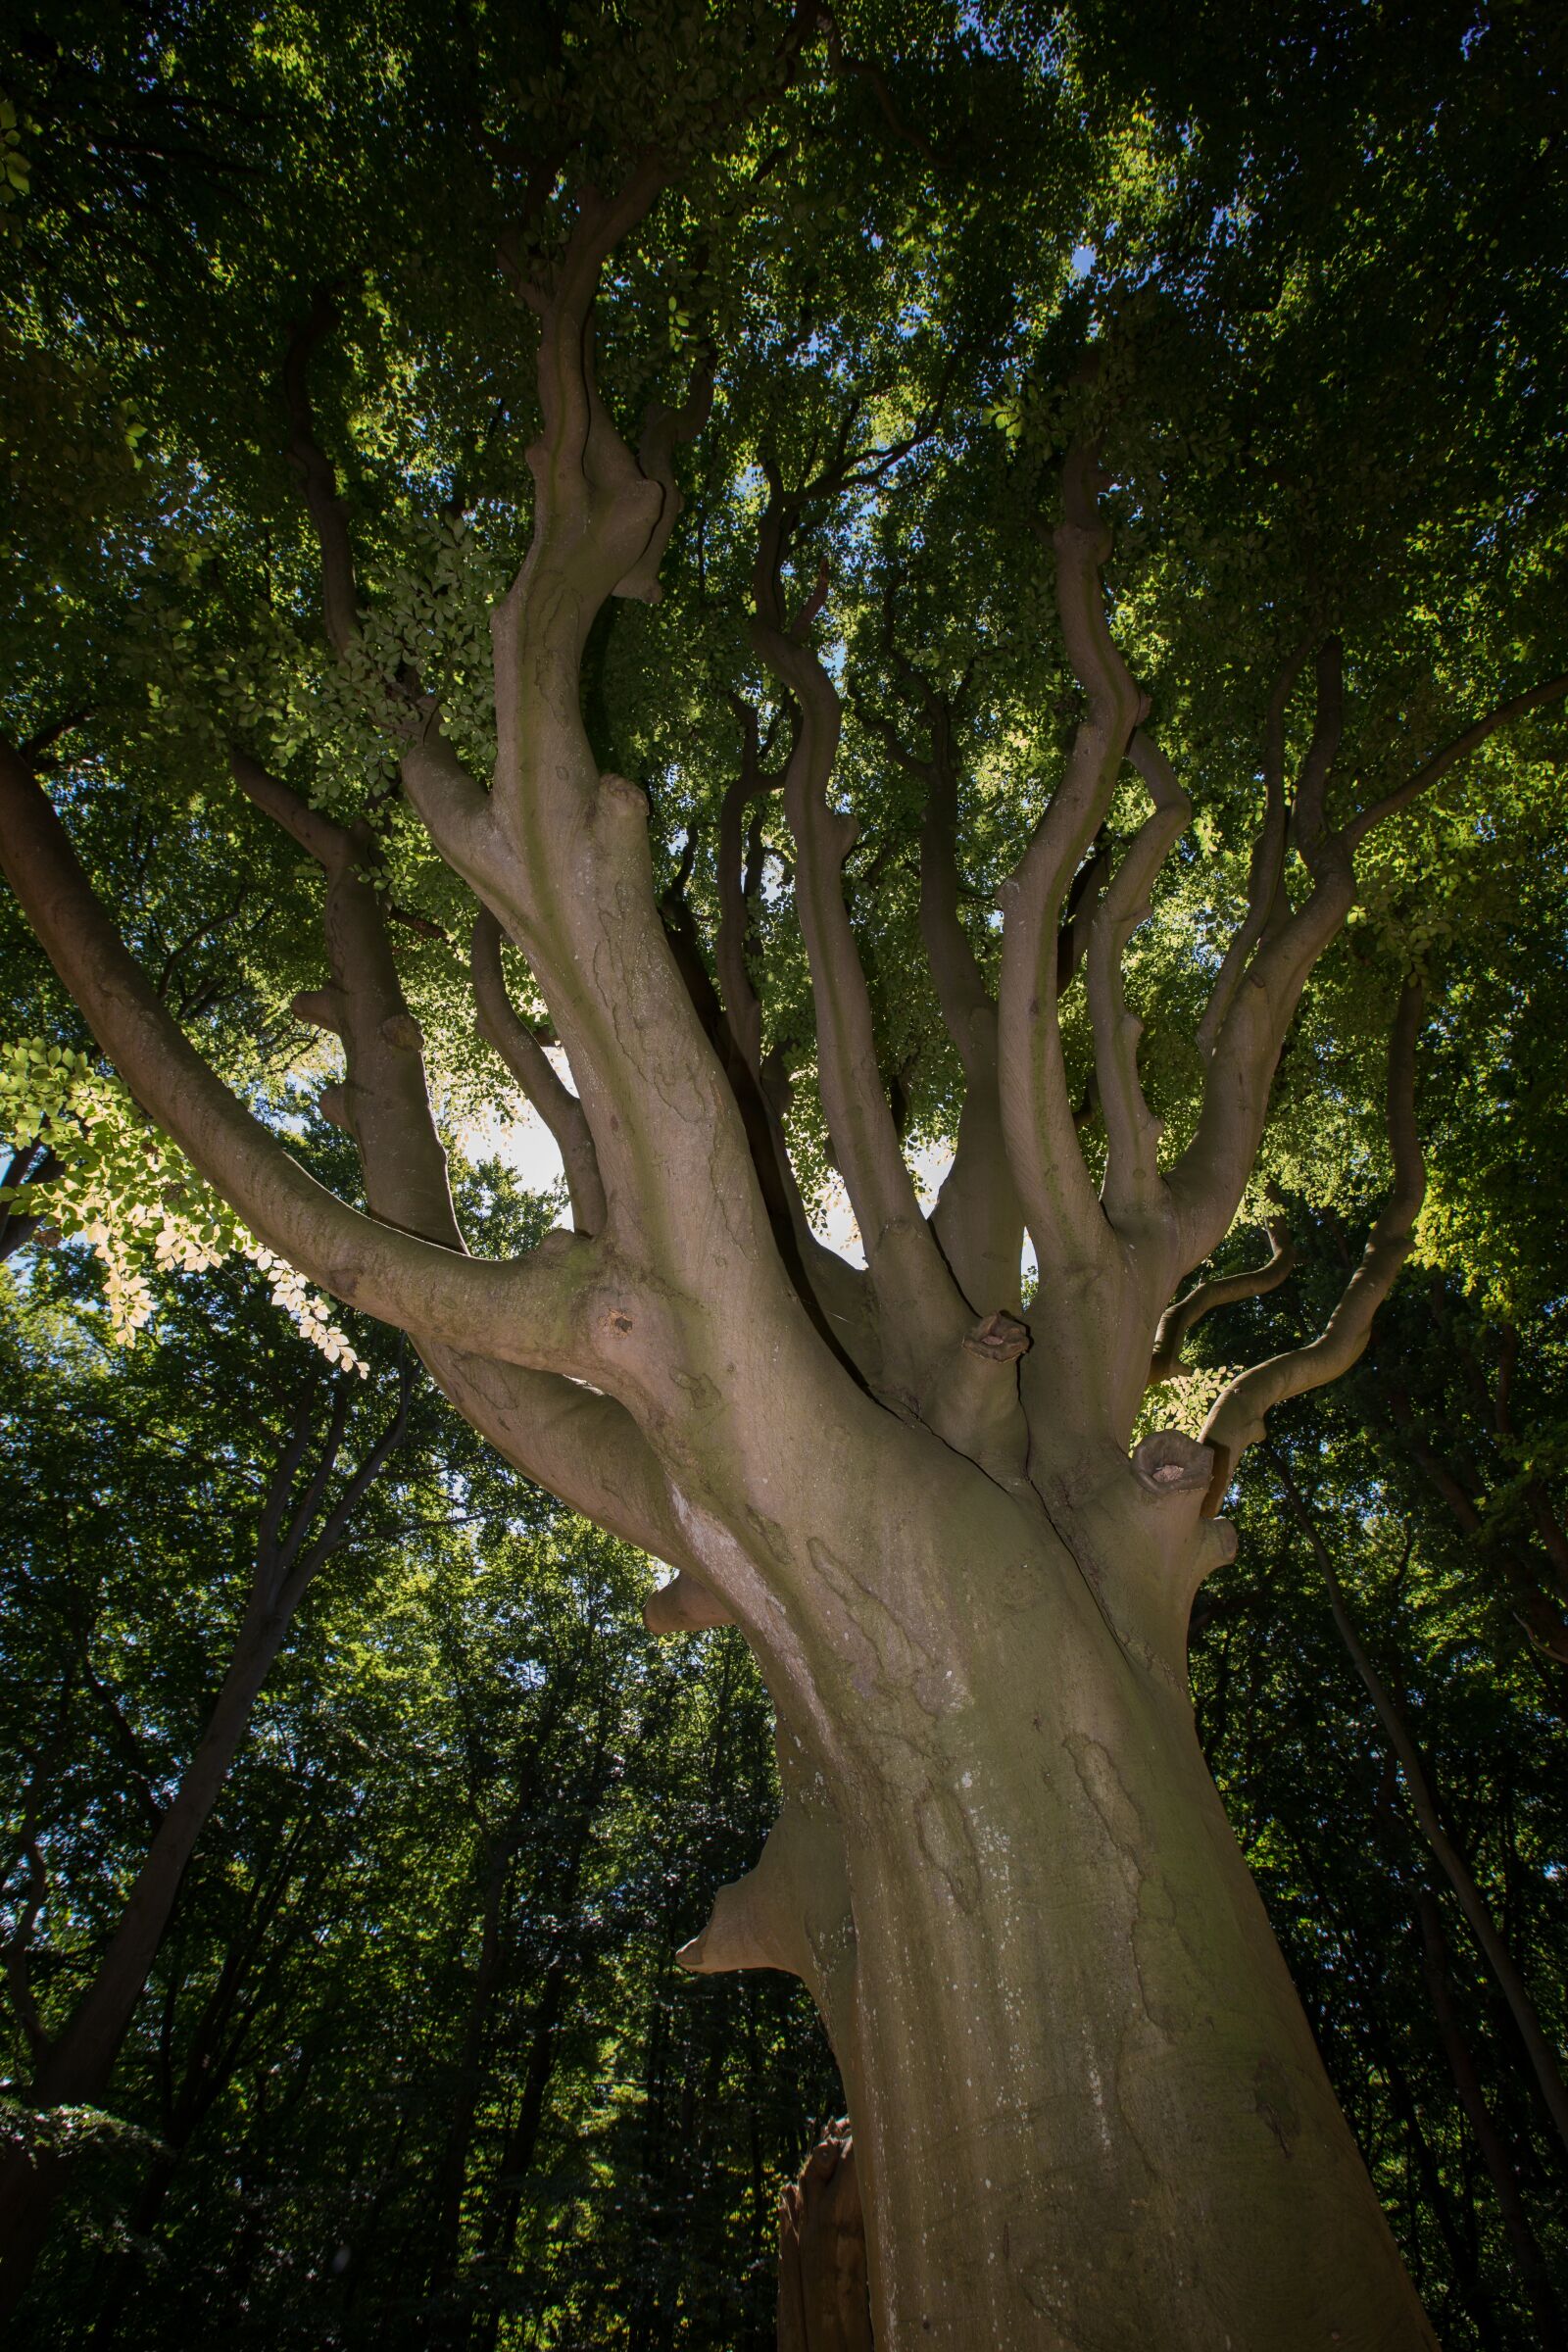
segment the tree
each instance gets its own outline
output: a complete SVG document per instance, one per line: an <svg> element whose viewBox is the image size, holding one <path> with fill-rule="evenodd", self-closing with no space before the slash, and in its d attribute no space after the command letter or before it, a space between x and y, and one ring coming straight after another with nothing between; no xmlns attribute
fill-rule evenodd
<svg viewBox="0 0 1568 2352"><path fill-rule="evenodd" d="M345 1371L329 1387L311 1376L285 1400L276 1380L257 1402L258 1436L274 1444L254 1474L187 1451L181 1471L198 1488L225 1487L225 1469L256 1514L251 1555L211 1708L184 1754L172 1757L140 1738L93 1654L105 1596L72 1571L82 1531L72 1522L82 1437L98 1448L100 1485L88 1515L101 1518L109 1504L102 1450L114 1404L78 1396L74 1429L41 1432L43 1462L29 1461L12 1498L13 1575L30 1608L40 1651L27 1684L34 1702L55 1683L42 1713L50 1734L35 1747L21 1725L14 1733L23 1770L8 1888L16 1918L3 1949L10 2005L29 2058L24 2100L45 2115L43 2129L16 2137L0 2159L0 2305L11 2315L27 2283L51 2213L66 2188L68 2161L49 2146L49 2112L102 2107L119 2052L173 1917L190 1861L249 1730L254 1706L314 1578L346 1546L366 1541L366 1504L408 1437L416 1369L405 1360L397 1367L392 1418L372 1436L352 1427L356 1381ZM42 1915L69 1914L78 1900L51 1858L74 1794L65 1760L74 1746L72 1717L84 1701L128 1759L142 1843L116 1907L63 1971L58 1949L42 1956L52 1997L40 2002L36 1939ZM150 1399L167 1441L179 1426L160 1393L157 1366ZM220 1442L231 1454L235 1434L229 1400ZM47 1527L39 1527L38 1497L48 1498ZM59 1999L62 1974L72 1987L68 2002Z"/></svg>
<svg viewBox="0 0 1568 2352"><path fill-rule="evenodd" d="M190 1860L115 2065L90 2107L33 2113L32 2137L61 2148L64 2201L40 2271L11 2328L18 2343L160 2344L220 2335L239 2343L482 2344L521 2317L607 2342L636 2308L714 2349L771 2341L773 2198L836 2085L808 2002L785 1978L693 1982L673 1966L674 1933L693 1896L742 1868L775 1808L769 1711L736 1635L659 1646L639 1623L647 1564L528 1491L426 1391L388 1482L368 1494L350 1543L311 1583ZM7 1410L3 1491L12 1540L0 1598L5 1772L9 1998L2 2008L7 2087L27 2082L26 1994L58 2054L116 1943L126 1897L231 1655L270 1457L300 1401L328 1386L250 1277L159 1282L154 1318L130 1350L113 1346L84 1252L64 1248L0 1306ZM385 1401L368 1376L347 1438L373 1436ZM48 1865L41 1908L23 1838ZM7 2099L7 2137L29 2119Z"/></svg>
<svg viewBox="0 0 1568 2352"><path fill-rule="evenodd" d="M1202 1760L1186 1687L1189 1605L1236 1542L1218 1510L1268 1411L1350 1366L1411 1246L1422 1196L1415 1060L1438 957L1421 909L1485 823L1501 866L1528 856L1563 660L1557 596L1555 203L1496 271L1479 220L1531 161L1561 56L1537 26L1444 22L1402 101L1377 36L1286 53L1282 114L1273 52L1233 68L1214 106L1180 73L1130 102L1096 17L833 15L760 7L683 17L546 11L511 31L404 14L281 44L207 14L178 47L161 20L51 45L24 83L41 192L20 343L19 439L83 450L28 507L15 741L0 754L4 867L35 935L134 1101L252 1237L332 1297L407 1331L447 1396L519 1470L678 1571L648 1616L662 1630L739 1623L775 1702L784 1809L760 1861L683 1952L692 1971L783 1967L811 1987L849 2090L879 2343L1429 2344L1431 2340ZM1179 1374L1181 1334L1277 1274L1202 1275L1306 1115L1372 1155L1384 1053L1392 1188L1321 1334L1222 1383L1201 1428L1137 1430L1146 1390ZM476 1090L476 1025L559 1135L574 1223L516 1255L470 1254L453 1210L438 1121ZM132 934L169 899L211 905L236 840L274 888L237 995L181 1022L94 892L140 842ZM316 1185L248 1088L287 973L296 1019L343 1048L323 1104L359 1148L368 1212ZM848 1191L865 1264L826 1249L808 1215L829 1165ZM534 388L523 480L515 322L499 307L492 251L529 325ZM928 1214L904 1146L947 1138L954 1157ZM58 1087L28 1135L70 1159L72 1099ZM451 942L471 932L472 1013L464 1039ZM1291 1042L1283 1142L1270 1140L1270 1089ZM327 972L300 968L318 893Z"/></svg>

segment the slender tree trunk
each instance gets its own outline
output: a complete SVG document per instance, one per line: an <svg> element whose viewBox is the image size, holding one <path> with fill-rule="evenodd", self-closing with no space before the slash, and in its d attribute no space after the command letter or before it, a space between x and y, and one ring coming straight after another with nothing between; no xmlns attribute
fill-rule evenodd
<svg viewBox="0 0 1568 2352"><path fill-rule="evenodd" d="M1546 2264L1526 2208L1511 2154L1492 2113L1479 2073L1455 2004L1438 1900L1428 1888L1421 1889L1417 1901L1423 1943L1424 1968L1442 2041L1462 2105L1491 2179L1536 2326L1541 2352L1560 2352L1567 2338Z"/></svg>
<svg viewBox="0 0 1568 2352"><path fill-rule="evenodd" d="M93 1981L38 2064L25 2097L34 2109L101 2104L120 2049L172 1913L186 1869L247 1731L255 1701L287 1629L288 1612L257 1612L239 1641L205 1732L153 1840ZM53 2212L68 2183L68 2163L57 2155L41 2150L31 2157L17 2151L0 2158L0 2319L12 2316L30 2280Z"/></svg>
<svg viewBox="0 0 1568 2352"><path fill-rule="evenodd" d="M928 2345L1068 2351L1394 2352L1434 2345L1198 1746L1189 1700L1162 1667L1143 1664L1109 1626L1087 1577L1074 1585L1046 1559L951 1576L950 1591L975 1596L974 1613L920 1660L889 1630L879 1642L885 1669L846 1740L850 1799L840 1809L853 1919L853 1961L834 1976L824 2006L849 2089L866 2216L877 2352Z"/></svg>
<svg viewBox="0 0 1568 2352"><path fill-rule="evenodd" d="M474 2318L468 2340L477 2352L487 2352L497 2340L502 2309L502 2287L514 2255L523 2182L532 2165L544 2120L545 2104L556 2063L559 2031L570 1982L566 1962L560 1958L550 1967L535 2012L533 2030L518 2106L508 2130L481 2232L481 2261L492 2284L488 2303Z"/></svg>

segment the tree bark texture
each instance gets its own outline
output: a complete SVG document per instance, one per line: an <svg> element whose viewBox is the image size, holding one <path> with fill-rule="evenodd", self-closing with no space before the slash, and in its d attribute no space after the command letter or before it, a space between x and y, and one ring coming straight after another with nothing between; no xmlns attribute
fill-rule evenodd
<svg viewBox="0 0 1568 2352"><path fill-rule="evenodd" d="M798 2181L788 2185L780 2197L778 2352L872 2352L864 2222L851 2130L847 2118L828 2126L805 2164Z"/></svg>
<svg viewBox="0 0 1568 2352"><path fill-rule="evenodd" d="M836 1804L848 1904L838 1915L808 1871L805 1972L817 1988L849 2091L862 2181L877 2345L1039 2346L1042 2352L1128 2352L1141 2344L1282 2352L1433 2344L1198 1748L1186 1697L1108 1625L1093 1581L1050 1543L997 1554L995 1526L953 1581L975 1604L962 1623L890 1608L851 1665L861 1702L845 1730ZM747 1901L754 1962L783 1919L745 1887L707 1933L721 1941ZM692 1955L696 1965L736 1964L734 1950Z"/></svg>

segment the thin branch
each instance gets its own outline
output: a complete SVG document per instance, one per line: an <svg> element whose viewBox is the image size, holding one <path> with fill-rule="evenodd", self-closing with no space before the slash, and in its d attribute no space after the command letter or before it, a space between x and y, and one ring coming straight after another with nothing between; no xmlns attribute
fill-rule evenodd
<svg viewBox="0 0 1568 2352"><path fill-rule="evenodd" d="M1414 1109L1415 1048L1424 1006L1420 986L1408 981L1401 993L1391 1038L1388 1086L1388 1120L1394 1171L1391 1193L1372 1230L1362 1258L1319 1337L1243 1373L1221 1393L1209 1414L1201 1439L1214 1452L1213 1478L1204 1504L1205 1516L1217 1514L1242 1453L1264 1437L1266 1414L1281 1401L1338 1379L1365 1351L1375 1312L1388 1295L1409 1251L1425 1187L1425 1172Z"/></svg>
<svg viewBox="0 0 1568 2352"><path fill-rule="evenodd" d="M1063 516L1054 535L1057 604L1068 659L1088 702L1061 780L1017 868L998 895L1004 913L998 1006L1003 1112L1009 1159L1043 1271L1106 1267L1110 1238L1079 1146L1066 1078L1057 1010L1058 918L1070 885L1108 808L1131 736L1148 707L1110 636L1101 574L1110 540L1097 504L1102 480L1094 449L1080 445L1069 454L1063 472Z"/></svg>
<svg viewBox="0 0 1568 2352"><path fill-rule="evenodd" d="M1298 1253L1283 1216L1268 1217L1265 1226L1272 1251L1264 1264L1200 1283L1165 1309L1156 1334L1148 1385L1157 1387L1180 1376L1182 1348L1189 1334L1207 1314L1232 1304L1270 1293L1282 1285L1296 1265Z"/></svg>
<svg viewBox="0 0 1568 2352"><path fill-rule="evenodd" d="M1308 650L1303 644L1287 660L1274 683L1265 719L1263 769L1265 800L1263 822L1254 840L1250 864L1247 909L1231 940L1197 1032L1197 1043L1205 1062L1212 1058L1215 1042L1248 962L1277 907L1286 854L1287 810L1284 778L1285 755L1285 724L1290 699Z"/></svg>
<svg viewBox="0 0 1568 2352"><path fill-rule="evenodd" d="M1400 811L1444 776L1459 760L1501 726L1527 711L1561 700L1568 692L1568 675L1560 676L1525 691L1505 701L1462 732L1430 759L1405 782L1359 813L1345 827L1345 839L1352 851L1373 828Z"/></svg>
<svg viewBox="0 0 1568 2352"><path fill-rule="evenodd" d="M762 772L759 712L752 704L730 697L743 728L741 771L727 784L720 809L717 856L718 922L715 944L715 961L730 1034L744 1061L760 1081L761 1064L761 1007L751 973L747 952L750 906L759 881L760 803L782 784L782 777ZM750 846L745 839L748 816L751 826Z"/></svg>
<svg viewBox="0 0 1568 2352"><path fill-rule="evenodd" d="M230 753L235 775L246 794L321 863L326 884L322 930L331 979L327 988L300 993L292 1006L297 1016L339 1036L345 1049L346 1084L326 1090L320 1107L351 1135L360 1153L368 1203L378 1218L453 1250L463 1249L451 1199L446 1159L430 1107L419 1028L407 1004L388 938L383 904L362 870L374 846L367 825L341 826L313 809L293 789L241 751Z"/></svg>
<svg viewBox="0 0 1568 2352"><path fill-rule="evenodd" d="M858 830L852 817L831 808L827 795L839 742L842 714L839 694L814 651L792 634L784 608L782 566L804 501L787 493L770 463L769 500L760 530L755 569L753 642L775 678L796 700L802 718L785 776L783 805L797 850L796 904L813 984L821 1095L832 1147L858 1222L873 1282L899 1301L918 1357L961 1337L963 1308L920 1207L917 1193L902 1152L877 1059L869 993L844 896L842 868Z"/></svg>
<svg viewBox="0 0 1568 2352"><path fill-rule="evenodd" d="M1101 1199L1114 1227L1128 1237L1163 1210L1164 1191L1156 1162L1161 1124L1150 1112L1138 1072L1138 1045L1143 1026L1126 1004L1123 965L1126 948L1134 930L1149 916L1152 882L1191 816L1191 803L1153 741L1140 728L1130 740L1129 755L1155 806L1128 847L1093 916L1086 971L1100 1099L1109 1150Z"/></svg>
<svg viewBox="0 0 1568 2352"><path fill-rule="evenodd" d="M1281 885L1275 889L1244 978L1233 977L1222 1018L1215 1024L1198 1122L1192 1139L1168 1174L1169 1195L1179 1222L1178 1274L1204 1261L1225 1236L1251 1171L1265 1125L1272 1082L1289 1025L1316 960L1343 926L1356 896L1353 866L1345 839L1326 822L1327 788L1342 730L1341 656L1336 639L1320 647L1315 668L1317 698L1311 742L1297 786L1289 826L1313 881L1301 905L1293 910ZM1255 907L1264 902L1272 847L1255 872Z"/></svg>
<svg viewBox="0 0 1568 2352"><path fill-rule="evenodd" d="M317 441L309 384L310 359L338 323L338 308L329 290L318 289L307 314L290 338L283 368L283 384L291 430L286 452L297 474L319 548L323 627L330 647L340 660L345 659L360 635L357 585L345 503L338 494L334 469Z"/></svg>

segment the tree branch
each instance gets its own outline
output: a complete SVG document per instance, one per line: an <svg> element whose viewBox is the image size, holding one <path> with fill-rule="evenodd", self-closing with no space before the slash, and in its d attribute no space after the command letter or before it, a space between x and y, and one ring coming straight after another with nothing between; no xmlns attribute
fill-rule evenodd
<svg viewBox="0 0 1568 2352"><path fill-rule="evenodd" d="M1316 663L1317 700L1311 742L1298 778L1288 826L1312 878L1312 889L1294 911L1276 884L1250 962L1235 985L1214 1035L1196 1132L1169 1173L1168 1186L1179 1228L1178 1274L1207 1259L1227 1232L1256 1158L1281 1047L1303 989L1317 958L1344 924L1356 893L1353 867L1345 837L1328 826L1325 795L1342 728L1341 656L1337 639L1320 647ZM1263 904L1273 848L1267 844L1256 866L1252 912ZM1276 708L1283 728L1283 706L1276 688Z"/></svg>
<svg viewBox="0 0 1568 2352"><path fill-rule="evenodd" d="M1270 1293L1282 1285L1296 1265L1298 1254L1283 1216L1268 1217L1265 1228L1271 1245L1271 1254L1265 1264L1200 1283L1167 1307L1157 1328L1148 1386L1160 1386L1180 1375L1182 1349L1187 1337L1200 1320L1217 1309Z"/></svg>
<svg viewBox="0 0 1568 2352"><path fill-rule="evenodd" d="M1112 1224L1127 1239L1164 1215L1166 1201L1156 1157L1161 1125L1149 1110L1138 1072L1138 1044L1143 1025L1126 1005L1123 961L1131 934L1149 915L1152 884L1191 816L1191 804L1157 747L1141 728L1133 733L1128 755L1148 788L1155 808L1129 845L1092 918L1086 972L1099 1094L1109 1149L1101 1200Z"/></svg>
<svg viewBox="0 0 1568 2352"><path fill-rule="evenodd" d="M758 854L755 813L760 801L779 787L783 778L762 771L759 714L754 706L735 697L730 698L743 726L741 772L726 787L720 809L717 858L719 915L715 946L715 959L730 1034L737 1050L760 1083L761 1072L761 1009L751 975L747 953L750 900L755 890ZM751 875L747 873L745 828L748 811L754 812Z"/></svg>
<svg viewBox="0 0 1568 2352"><path fill-rule="evenodd" d="M1088 703L1063 776L1017 868L998 895L1004 913L998 1007L1003 1118L1009 1160L1044 1276L1108 1268L1110 1237L1080 1150L1066 1079L1057 1009L1058 917L1069 887L1109 805L1131 735L1148 707L1112 641L1106 620L1101 572L1109 539L1097 505L1102 479L1095 451L1080 445L1069 454L1063 472L1063 515L1054 534L1057 605L1068 659Z"/></svg>
<svg viewBox="0 0 1568 2352"><path fill-rule="evenodd" d="M347 1130L359 1151L369 1209L380 1220L458 1251L463 1248L450 1194L446 1157L431 1115L420 1032L403 994L380 902L362 870L374 846L366 825L341 826L313 808L290 787L237 748L230 753L233 771L244 792L321 864L325 881L323 928L331 985L294 998L295 1015L336 1034L345 1046L346 1083L322 1096L322 1108Z"/></svg>
<svg viewBox="0 0 1568 2352"><path fill-rule="evenodd" d="M1415 1047L1424 1006L1420 986L1408 981L1401 993L1391 1039L1388 1087L1388 1119L1394 1174L1390 1195L1372 1230L1361 1260L1322 1333L1315 1340L1245 1371L1221 1393L1209 1414L1201 1440L1214 1453L1213 1475L1203 1510L1208 1517L1217 1514L1242 1453L1264 1437L1266 1414L1281 1401L1338 1379L1368 1346L1374 1314L1388 1295L1409 1251L1425 1187L1425 1173L1414 1109Z"/></svg>
<svg viewBox="0 0 1568 2352"><path fill-rule="evenodd" d="M502 929L489 908L480 908L472 931L470 966L480 1033L501 1056L549 1130L561 1151L578 1230L590 1234L603 1229L606 1216L605 1198L592 1138L579 1101L560 1078L538 1039L515 1012L507 990L502 959Z"/></svg>
<svg viewBox="0 0 1568 2352"><path fill-rule="evenodd" d="M354 1211L308 1176L192 1048L131 958L84 876L59 817L13 747L0 741L0 861L38 938L109 1055L141 1103L266 1244L341 1300L404 1328L462 1347L481 1336L499 1354L537 1364L589 1368L597 1359L576 1329L575 1303L594 1264L586 1244L560 1235L522 1260L485 1266Z"/></svg>
<svg viewBox="0 0 1568 2352"><path fill-rule="evenodd" d="M958 1342L967 1317L924 1217L898 1137L877 1060L869 994L844 897L842 867L857 833L854 819L832 808L827 797L841 727L841 702L826 669L786 618L781 567L804 502L784 491L775 467L768 466L770 497L760 530L754 576L753 643L774 677L794 697L802 717L784 780L784 808L797 850L796 903L812 980L822 1103L837 1165L844 1177L865 1249L867 1267L891 1322L896 1311L913 1351L904 1377L917 1386L916 1365ZM838 484L814 482L813 497Z"/></svg>
<svg viewBox="0 0 1568 2352"><path fill-rule="evenodd" d="M1377 826L1403 809L1499 727L1531 710L1561 700L1568 692L1568 675L1563 675L1527 690L1503 702L1449 742L1399 786L1359 813L1345 827L1345 840L1352 850Z"/></svg>
<svg viewBox="0 0 1568 2352"><path fill-rule="evenodd" d="M1286 718L1290 700L1308 649L1303 644L1287 660L1274 683L1265 719L1263 766L1265 802L1263 822L1253 842L1250 866L1247 909L1229 945L1197 1032L1197 1044L1205 1062L1211 1059L1218 1035L1250 956L1278 907L1287 843L1287 809L1284 782Z"/></svg>

